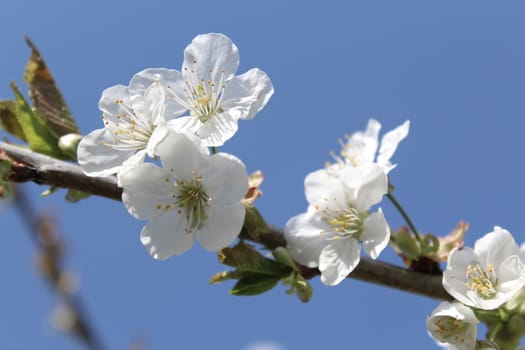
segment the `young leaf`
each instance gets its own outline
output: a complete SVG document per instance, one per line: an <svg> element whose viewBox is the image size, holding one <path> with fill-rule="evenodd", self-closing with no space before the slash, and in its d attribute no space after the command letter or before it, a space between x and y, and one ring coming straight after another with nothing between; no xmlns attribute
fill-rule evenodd
<svg viewBox="0 0 525 350"><path fill-rule="evenodd" d="M251 296L261 294L272 289L280 280L280 276L271 276L259 274L245 274L235 285L230 292L232 295L241 296Z"/></svg>
<svg viewBox="0 0 525 350"><path fill-rule="evenodd" d="M10 196L12 191L12 186L10 182L5 180L5 178L7 174L11 169L12 164L11 160L7 157L3 151L0 154L0 198L6 198Z"/></svg>
<svg viewBox="0 0 525 350"><path fill-rule="evenodd" d="M14 82L11 82L11 87L16 97L17 111L16 115L19 123L23 131L30 148L34 151L56 158L63 158L63 154L58 147L58 139L48 128L43 121L31 108L23 96Z"/></svg>
<svg viewBox="0 0 525 350"><path fill-rule="evenodd" d="M69 202L75 203L81 200L90 196L91 194L87 192L86 192L70 189L69 188L66 194L65 199Z"/></svg>
<svg viewBox="0 0 525 350"><path fill-rule="evenodd" d="M260 234L269 230L268 226L264 219L256 207L251 205L245 206L246 212L245 218L243 226L249 236L255 240L258 240Z"/></svg>
<svg viewBox="0 0 525 350"><path fill-rule="evenodd" d="M226 281L227 280L235 279L238 280L242 277L243 273L236 270L234 271L224 271L213 275L209 282L211 284L213 284Z"/></svg>
<svg viewBox="0 0 525 350"><path fill-rule="evenodd" d="M0 102L0 128L6 131L20 139L26 141L25 135L19 122L17 119L17 105L16 101L12 100L5 100Z"/></svg>
<svg viewBox="0 0 525 350"><path fill-rule="evenodd" d="M275 261L276 260L269 259L261 255L258 251L248 244L242 242L231 248L225 248L218 252L220 262L227 265L235 267L240 271L245 272L251 272L266 275L277 276L281 276L292 270L292 269Z"/></svg>
<svg viewBox="0 0 525 350"><path fill-rule="evenodd" d="M60 136L71 133L79 133L78 127L75 122L51 74L39 52L27 36L25 39L27 44L31 49L31 54L26 67L24 78L25 82L29 85L29 95L33 102L35 108L39 115L44 121L48 127L56 136Z"/></svg>

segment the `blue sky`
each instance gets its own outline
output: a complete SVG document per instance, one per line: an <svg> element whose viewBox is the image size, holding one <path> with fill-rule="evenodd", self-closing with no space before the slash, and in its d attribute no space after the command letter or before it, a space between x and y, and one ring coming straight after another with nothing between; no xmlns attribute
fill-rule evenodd
<svg viewBox="0 0 525 350"><path fill-rule="evenodd" d="M0 25L0 99L12 98L8 83L13 79L23 86L22 75L29 52L22 38L27 34L42 52L84 134L102 126L97 105L102 90L116 84L127 84L134 73L149 67L181 68L184 47L199 33L222 32L237 44L241 56L240 73L257 66L271 77L276 92L265 109L252 121L241 122L238 134L221 149L239 156L251 171L259 169L265 173L264 197L256 203L268 222L282 227L290 217L306 210L302 179L330 159L329 151L338 149L337 139L364 127L371 116L382 122L384 132L410 118L412 131L393 157L398 166L390 175L398 197L421 231L444 235L462 219L472 224L466 240L469 245L497 225L508 229L519 243L525 241L523 166L525 115L525 6L522 2L462 1L270 1L260 2L234 1L102 1L78 2L26 0L3 3ZM330 288L313 279L314 297L306 305L285 294L282 285L261 297L233 297L227 293L233 284L207 285L212 274L227 269L219 264L215 255L197 245L185 255L161 262L149 258L138 238L143 223L132 218L120 203L93 197L74 205L65 203L60 194L43 200L37 197L44 187L26 186L41 210L57 215L68 250L68 266L77 274L80 290L92 321L108 349L125 349L137 338L153 349L249 349L254 343L271 342L284 349L433 348L433 342L426 333L425 318L439 302L352 280ZM54 331L48 321L57 301L35 269L35 249L16 213L4 203L0 214L4 242L0 258L0 349L82 349L74 340ZM381 205L392 228L403 222L387 201ZM380 260L401 264L391 251L381 254Z"/></svg>

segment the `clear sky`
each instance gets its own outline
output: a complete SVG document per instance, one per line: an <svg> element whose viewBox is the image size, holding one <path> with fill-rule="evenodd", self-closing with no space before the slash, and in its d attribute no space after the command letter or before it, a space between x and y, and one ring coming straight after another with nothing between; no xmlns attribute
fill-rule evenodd
<svg viewBox="0 0 525 350"><path fill-rule="evenodd" d="M238 134L221 149L241 157L250 172L259 169L265 173L264 196L256 203L268 222L283 227L287 219L306 210L303 186L304 177L330 160L329 150L338 150L337 139L348 133L364 129L369 118L381 120L384 132L410 118L411 130L392 159L399 166L390 174L397 196L422 232L447 233L462 219L472 224L466 240L469 245L497 225L507 228L519 243L525 241L525 224L523 220L525 123L525 4L520 1L273 1L82 1L3 1L0 25L0 99L13 98L8 84L13 79L23 86L22 75L29 52L22 37L28 34L46 59L83 133L102 127L97 103L103 89L116 84L127 84L134 73L153 66L180 69L184 49L198 33L222 32L237 44L241 58L239 73L256 66L268 73L275 87L275 94L265 109L250 121L241 122ZM259 297L235 297L227 294L233 283L208 286L210 276L227 268L218 264L216 256L197 245L185 255L162 262L150 258L138 239L143 223L133 219L119 202L93 197L74 205L65 202L61 193L45 200L37 198L43 187L26 186L40 208L57 216L68 251L68 265L78 276L80 291L92 321L108 349L125 349L138 338L152 349L255 349L259 342L274 344L275 349L436 349L426 332L425 318L439 302L349 279L337 287L326 287L314 278L314 297L305 305L279 287ZM54 331L49 320L57 301L35 269L35 248L15 212L5 204L0 214L3 242L0 257L0 349L82 349L74 340ZM404 222L387 201L381 205L393 229ZM401 264L400 260L390 251L382 253L380 260Z"/></svg>

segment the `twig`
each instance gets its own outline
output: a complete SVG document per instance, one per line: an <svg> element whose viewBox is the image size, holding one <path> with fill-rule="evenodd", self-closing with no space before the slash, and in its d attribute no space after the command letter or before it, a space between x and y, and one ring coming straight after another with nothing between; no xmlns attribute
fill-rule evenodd
<svg viewBox="0 0 525 350"><path fill-rule="evenodd" d="M83 174L78 166L41 155L31 151L0 142L0 149L4 150L10 158L21 163L14 165L7 179L16 182L26 182L31 181L41 184L60 186L87 192L112 199L120 200L122 191L116 184L116 180L110 177L106 178L89 177ZM362 258L360 264L348 277L437 299L450 300L452 299L442 286L441 276L425 274L412 271L378 261ZM272 227L269 232L262 233L255 241L270 249L280 246L286 246L282 230ZM307 277L312 277L319 274L319 270L302 267L302 273ZM241 232L241 236L247 239L252 239Z"/></svg>

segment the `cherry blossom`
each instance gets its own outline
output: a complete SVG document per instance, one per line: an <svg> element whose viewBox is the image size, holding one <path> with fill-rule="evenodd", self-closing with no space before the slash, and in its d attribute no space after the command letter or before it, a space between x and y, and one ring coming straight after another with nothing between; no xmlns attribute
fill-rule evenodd
<svg viewBox="0 0 525 350"><path fill-rule="evenodd" d="M288 221L284 230L288 248L293 258L298 262L309 267L318 267L321 272L321 281L327 285L337 285L356 267L360 260L360 241L368 255L375 259L388 243L390 236L390 230L381 209L374 213L369 212L370 207L378 203L387 192L387 177L380 167L374 163L359 167L347 166L339 169L339 173L335 177L332 170L322 169L309 174L305 180L305 192L309 205L307 212L294 217Z"/></svg>
<svg viewBox="0 0 525 350"><path fill-rule="evenodd" d="M169 131L167 135L156 147L163 167L150 163L143 163L125 169L118 175L120 184L123 188L122 200L131 215L139 219L148 220L141 233L141 241L145 246L150 255L156 259L164 260L173 255L180 255L192 247L194 241L198 240L206 250L216 251L230 244L240 232L244 221L245 211L241 201L248 189L248 177L244 164L234 156L223 153L211 155L206 154L191 140L185 135Z"/></svg>

